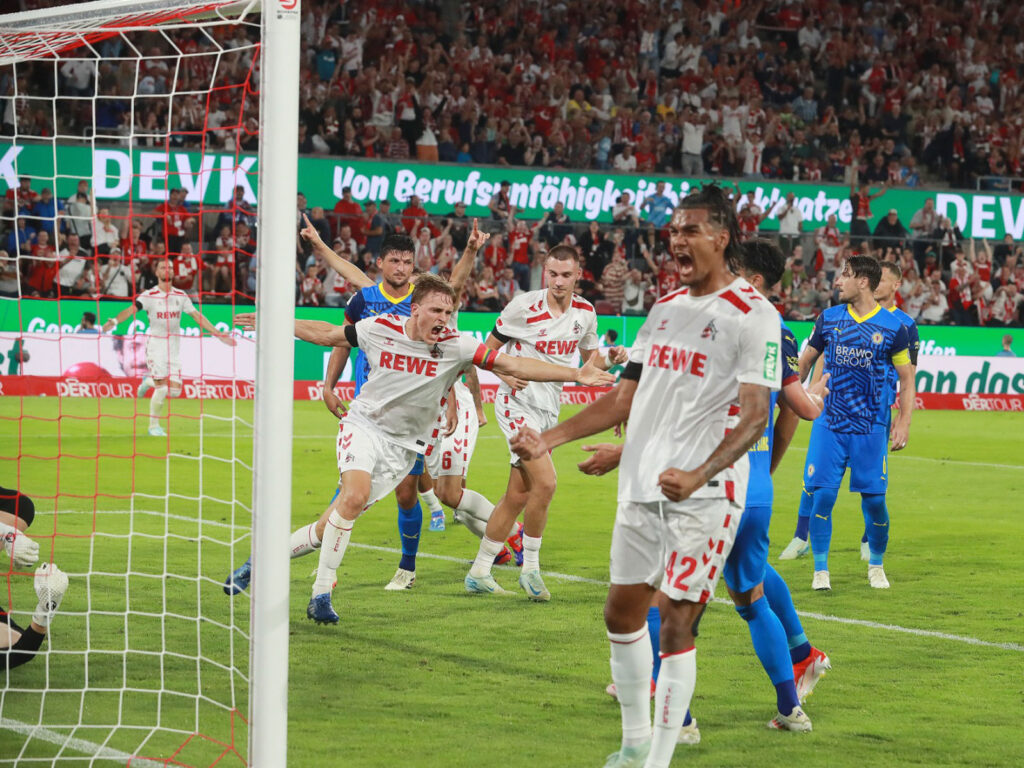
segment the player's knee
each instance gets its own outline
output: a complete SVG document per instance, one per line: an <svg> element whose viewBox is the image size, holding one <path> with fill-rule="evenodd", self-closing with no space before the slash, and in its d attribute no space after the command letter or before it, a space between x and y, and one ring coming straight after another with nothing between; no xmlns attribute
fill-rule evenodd
<svg viewBox="0 0 1024 768"><path fill-rule="evenodd" d="M343 517L347 519L354 519L360 515L367 504L368 498L368 492L359 488L345 488L343 487L338 497L336 504Z"/></svg>
<svg viewBox="0 0 1024 768"><path fill-rule="evenodd" d="M552 471L550 474L545 473L538 477L532 479L530 494L533 498L544 501L550 501L554 497L557 487L557 475Z"/></svg>
<svg viewBox="0 0 1024 768"><path fill-rule="evenodd" d="M461 482L449 482L453 480L460 481L462 479L454 476L446 476L439 479L435 484L435 492L441 503L453 509L457 507L461 500L463 490L461 486Z"/></svg>
<svg viewBox="0 0 1024 768"><path fill-rule="evenodd" d="M182 382L178 381L171 381L168 386L168 395L173 398L177 397L181 394L182 390Z"/></svg>

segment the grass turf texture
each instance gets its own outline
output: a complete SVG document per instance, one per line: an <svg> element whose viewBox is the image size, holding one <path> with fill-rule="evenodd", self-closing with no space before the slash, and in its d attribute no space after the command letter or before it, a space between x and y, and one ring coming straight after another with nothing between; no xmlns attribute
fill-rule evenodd
<svg viewBox="0 0 1024 768"><path fill-rule="evenodd" d="M20 442L20 488L37 497L36 538L56 530L54 561L74 575L63 610L110 611L115 615L59 616L54 623L54 648L81 651L88 633L90 654L54 654L14 671L0 699L3 718L57 726L81 722L155 725L187 731L228 739L229 715L204 699L158 691L197 692L197 649L203 696L247 710L244 680L218 665L248 667L244 639L217 624L247 625L247 596L228 600L218 586L249 548L245 533L222 525L248 522L240 503L249 496L251 440L239 437L232 448L231 403L205 402L201 445L197 403L176 401L170 439L147 437L145 403L4 398L2 474L10 486ZM386 499L359 521L334 594L341 625L318 627L304 617L316 555L292 563L289 729L289 766L464 766L510 760L541 766L595 766L618 746L619 708L602 692L610 677L601 611L605 587L546 576L552 603L530 604L517 589L513 569L497 569L497 580L517 593L508 599L466 595L461 582L478 541L461 525L422 535L421 551L467 562L420 557L415 588L396 594L382 590L398 561L394 503ZM1019 727L1024 653L813 618L803 619L810 640L830 654L834 668L806 705L816 730L810 734L784 734L764 728L774 711L774 694L753 653L745 625L728 605L714 604L700 625L698 688L692 705L704 737L699 747L677 748L677 765L922 765L1012 766L1024 755L1024 736ZM892 539L886 565L892 590L871 590L858 552L862 523L858 496L842 491L836 508L829 594L811 591L811 559L780 563L774 559L792 534L808 427L803 426L778 474L771 556L801 611L1019 644L1024 636L1017 574L1024 522L1012 509L1024 485L1024 469L979 464L1018 465L1024 415L922 412L915 416L908 450L891 458ZM583 455L571 445L554 454L561 478L541 553L543 569L605 582L615 494L615 477L586 478L573 467ZM292 527L315 519L330 498L335 476L333 422L319 403L299 403L295 420ZM492 418L480 435L469 484L496 502L507 480L507 450ZM50 515L59 478L61 511L97 508L129 510L130 500L110 496L137 494L133 508L195 518L201 490L204 527L159 515L96 515L96 530L121 537L94 537L90 562L91 515ZM106 728L76 731L77 737L133 754L146 731ZM140 753L166 759L185 737L167 729L156 733ZM222 748L195 741L177 758L186 765L210 765ZM34 600L28 575L10 578L15 609L31 610ZM0 728L0 766L20 754L26 737ZM58 748L33 740L23 756L52 758ZM85 765L84 754L67 749L55 765ZM238 402L236 412L250 422L251 406ZM118 616L127 603L146 615ZM46 557L52 540L40 539Z"/></svg>

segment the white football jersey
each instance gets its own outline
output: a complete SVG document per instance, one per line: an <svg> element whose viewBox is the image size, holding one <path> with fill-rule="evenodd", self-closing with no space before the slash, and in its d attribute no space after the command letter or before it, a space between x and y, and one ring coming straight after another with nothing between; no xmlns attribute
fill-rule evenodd
<svg viewBox="0 0 1024 768"><path fill-rule="evenodd" d="M574 295L569 308L559 316L554 316L547 302L548 290L520 293L507 304L495 324L494 333L499 338L507 341L502 351L513 356L530 358L569 367L573 365L577 351L586 351L598 348L597 317L594 308L588 301ZM559 413L562 382L532 382L523 390L513 390L502 381L498 390L499 395L514 396L520 404L554 414Z"/></svg>
<svg viewBox="0 0 1024 768"><path fill-rule="evenodd" d="M619 472L618 502L666 501L658 485L658 477L666 468L693 470L705 462L722 441L730 426L730 417L738 413L740 383L758 384L777 391L781 385L780 319L776 309L744 280L738 278L725 288L713 294L693 297L685 287L661 298L651 310L631 350L629 361L643 366L631 408ZM746 453L691 496L695 498L730 498L743 505L749 468Z"/></svg>
<svg viewBox="0 0 1024 768"><path fill-rule="evenodd" d="M361 320L349 327L354 328L357 344L367 358L370 368L368 379L350 405L349 414L369 425L394 443L423 453L438 435L438 410L443 409L449 389L467 366L493 359L496 354L471 335L445 330L436 344L410 340L405 331L405 325L410 318L391 314L383 314Z"/></svg>
<svg viewBox="0 0 1024 768"><path fill-rule="evenodd" d="M170 357L177 358L180 344L181 315L195 313L195 308L189 296L182 290L175 288L166 293L156 286L138 295L135 301L136 306L147 313L149 325L148 336L148 345L158 347L161 352L165 350Z"/></svg>

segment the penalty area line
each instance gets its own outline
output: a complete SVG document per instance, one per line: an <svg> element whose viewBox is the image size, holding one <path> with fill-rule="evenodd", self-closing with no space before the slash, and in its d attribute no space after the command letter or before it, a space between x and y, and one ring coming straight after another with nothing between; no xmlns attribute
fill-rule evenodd
<svg viewBox="0 0 1024 768"><path fill-rule="evenodd" d="M38 740L61 747L61 751L70 750L92 756L91 764L96 761L115 762L125 765L130 760L132 766L140 766L140 768L161 768L166 763L136 758L131 754L84 739L61 733L41 725L33 725L12 719L0 717L0 729L8 730L29 737L29 741Z"/></svg>
<svg viewBox="0 0 1024 768"><path fill-rule="evenodd" d="M798 610L797 614L804 618L918 636L1024 653L1024 645L1009 642L1003 643L984 640L977 638L936 631L837 616ZM562 581L608 587L608 581L545 570L543 574ZM472 561L464 558L421 552L416 556L460 564L471 565ZM401 554L401 550L393 548L354 542L349 547L365 549L393 554ZM714 598L715 603L732 606L732 601L723 598ZM506 571L517 571L517 567L505 565L494 567Z"/></svg>

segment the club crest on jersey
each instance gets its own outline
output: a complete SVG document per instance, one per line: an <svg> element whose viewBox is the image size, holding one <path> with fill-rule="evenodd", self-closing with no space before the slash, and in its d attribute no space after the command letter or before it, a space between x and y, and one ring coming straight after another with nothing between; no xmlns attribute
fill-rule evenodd
<svg viewBox="0 0 1024 768"><path fill-rule="evenodd" d="M355 459L354 455L350 452L345 455L344 459L344 463L347 464L351 463Z"/></svg>
<svg viewBox="0 0 1024 768"><path fill-rule="evenodd" d="M438 359L443 358L443 352L439 345L440 344L434 344L430 350L431 357Z"/></svg>
<svg viewBox="0 0 1024 768"><path fill-rule="evenodd" d="M881 344L883 340L883 334L880 332L875 332L871 338L872 343L877 344Z"/></svg>
<svg viewBox="0 0 1024 768"><path fill-rule="evenodd" d="M574 334L581 334L583 331L581 324L577 321L575 321L572 330Z"/></svg>
<svg viewBox="0 0 1024 768"><path fill-rule="evenodd" d="M813 477L813 476L815 472L815 468L814 464L810 464L807 468L807 477L809 478Z"/></svg>
<svg viewBox="0 0 1024 768"><path fill-rule="evenodd" d="M717 329L713 319L704 328L701 334L701 338L708 339L714 341L717 335Z"/></svg>

